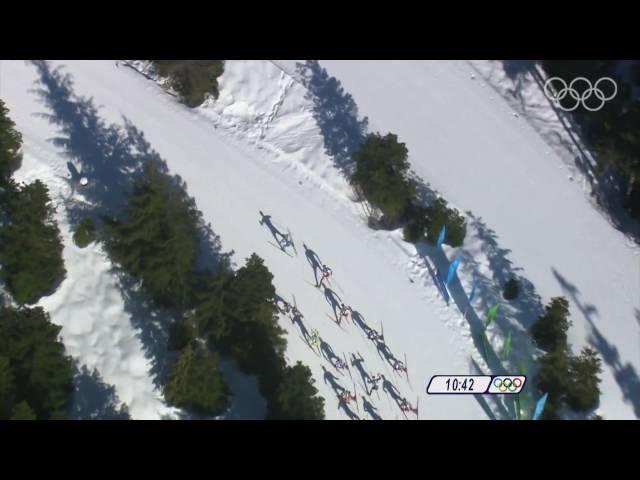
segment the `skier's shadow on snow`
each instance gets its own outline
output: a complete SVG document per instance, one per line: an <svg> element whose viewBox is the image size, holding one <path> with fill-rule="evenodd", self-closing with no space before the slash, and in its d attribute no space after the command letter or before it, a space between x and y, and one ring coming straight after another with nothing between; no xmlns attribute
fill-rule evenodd
<svg viewBox="0 0 640 480"><path fill-rule="evenodd" d="M351 410L347 403L343 401L340 397L347 390L338 383L337 379L333 373L326 369L324 365L322 365L323 375L323 380L325 384L329 383L335 394L338 400L338 409L342 409L348 417L352 420L358 420L360 419L356 413Z"/></svg>
<svg viewBox="0 0 640 480"><path fill-rule="evenodd" d="M339 402L338 409L342 409L350 420L360 420L359 416L354 412L353 412L347 403L341 400L339 400Z"/></svg>
<svg viewBox="0 0 640 480"><path fill-rule="evenodd" d="M274 295L274 301L277 303L288 304L290 303L278 294L276 292Z"/></svg>
<svg viewBox="0 0 640 480"><path fill-rule="evenodd" d="M324 294L325 298L331 307L336 321L338 321L338 314L340 311L340 307L343 302L337 293L329 287L325 287Z"/></svg>
<svg viewBox="0 0 640 480"><path fill-rule="evenodd" d="M403 398L398 390L383 374L382 378L383 382L382 383L382 390L390 396L396 403L399 408L402 403Z"/></svg>
<svg viewBox="0 0 640 480"><path fill-rule="evenodd" d="M382 417L377 413L377 409L371 404L365 396L362 396L363 404L363 408L364 412L368 413L373 420L382 420Z"/></svg>
<svg viewBox="0 0 640 480"><path fill-rule="evenodd" d="M129 420L130 418L127 405L121 403L116 392L115 386L111 385L105 383L97 370L91 371L84 365L79 369L78 362L74 360L73 369L73 380L74 392L73 399L69 414L69 419L80 420Z"/></svg>
<svg viewBox="0 0 640 480"><path fill-rule="evenodd" d="M395 370L396 366L400 361L391 351L388 345L382 340L378 339L374 341L379 357L384 360Z"/></svg>
<svg viewBox="0 0 640 480"><path fill-rule="evenodd" d="M337 380L338 380L336 376L330 371L326 369L324 365L322 365L323 375L323 380L325 384L329 383L334 392L337 396L341 395L346 389L340 385Z"/></svg>
<svg viewBox="0 0 640 480"><path fill-rule="evenodd" d="M91 99L75 95L72 77L60 67L52 69L47 61L33 61L40 76L38 86L32 90L51 113L37 114L58 127L59 135L49 141L62 150L72 163L80 165L82 174L89 181L82 192L87 202L65 202L67 214L72 225L85 217L101 218L106 222L114 222L121 215L136 178L141 176L143 164L153 161L160 172L168 174L166 162L153 150L141 131L123 116L123 125L107 124L98 114L98 108ZM137 329L146 355L152 362L151 374L157 387L161 385L170 359L167 347L168 329L173 317L168 311L149 305L137 282L116 267L119 288L121 292L133 327ZM204 269L227 268L232 252L223 254L220 240L208 224L201 222L197 229L200 242L199 266ZM177 174L169 177L176 187L186 191L187 185Z"/></svg>
<svg viewBox="0 0 640 480"><path fill-rule="evenodd" d="M314 276L315 284L318 285L318 271L322 271L322 263L319 256L304 243L303 242L303 246L305 251L305 256L307 259L313 270Z"/></svg>
<svg viewBox="0 0 640 480"><path fill-rule="evenodd" d="M326 69L321 67L317 60L310 60L303 63L297 63L296 69L308 91L307 98L313 102L313 115L322 133L326 153L334 159L336 167L348 176L353 173L354 167L351 157L352 153L363 143L368 126L368 118L358 119L358 108L352 96L344 91L340 81L328 74Z"/></svg>
<svg viewBox="0 0 640 480"><path fill-rule="evenodd" d="M357 326L368 336L374 332L374 331L366 322L363 317L361 313L355 310L351 310L351 318L354 324Z"/></svg>
<svg viewBox="0 0 640 480"><path fill-rule="evenodd" d="M363 357L358 353L358 357L352 353L351 365L355 367L360 375L364 385L366 389L371 378L370 374L366 371L363 365L364 361Z"/></svg>
<svg viewBox="0 0 640 480"><path fill-rule="evenodd" d="M299 316L298 314L293 316L291 320L293 324L297 325L302 336L304 341L308 343L309 343L310 335L300 315Z"/></svg>
<svg viewBox="0 0 640 480"><path fill-rule="evenodd" d="M593 305L583 302L580 297L580 293L577 287L571 283L554 268L552 268L552 272L563 290L570 298L573 304L577 306L591 327L591 333L589 339L589 344L600 353L606 365L612 369L616 383L618 384L626 402L631 403L636 417L640 419L640 377L632 365L628 362L623 365L617 348L612 344L608 342L596 325L595 318L598 314L597 308ZM636 317L640 323L640 313L636 310Z"/></svg>
<svg viewBox="0 0 640 480"><path fill-rule="evenodd" d="M282 248L281 244L282 240L286 240L286 235L279 230L272 222L271 215L266 215L261 211L259 211L261 217L259 221L259 225L265 225L269 230L277 244Z"/></svg>
<svg viewBox="0 0 640 480"><path fill-rule="evenodd" d="M385 360L390 366L394 366L397 360L393 353L390 350L387 344L383 341L376 341L376 349L380 358Z"/></svg>
<svg viewBox="0 0 640 480"><path fill-rule="evenodd" d="M333 350L331 346L324 340L320 338L320 350L323 357L332 365L334 365L334 360L342 360L336 354Z"/></svg>

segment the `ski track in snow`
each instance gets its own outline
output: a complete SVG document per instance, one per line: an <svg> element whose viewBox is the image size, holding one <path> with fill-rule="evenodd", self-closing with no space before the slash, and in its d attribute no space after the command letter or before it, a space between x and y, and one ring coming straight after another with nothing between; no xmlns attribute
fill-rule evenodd
<svg viewBox="0 0 640 480"><path fill-rule="evenodd" d="M100 116L109 122L122 123L121 114L133 121L172 169L187 181L189 191L227 250L235 248L237 265L254 250L263 257L273 274L278 293L289 301L294 293L308 329L317 328L338 355L358 352L364 356L368 372L390 372L371 344L353 323L346 326L346 334L326 317L331 310L320 291L304 281L313 281L313 273L304 256L303 241L334 269L336 292L363 315L368 325L379 330L382 320L388 346L399 359L407 352L412 388L405 381L391 375L392 383L413 403L420 394L420 418L465 418L510 417L510 407L496 398L484 398L484 405L472 397L427 397L423 392L431 375L446 373L460 374L491 371L474 344L470 324L453 302L447 307L432 279L433 261L402 240L402 233L368 230L361 206L353 201L350 186L325 151L323 136L312 113L314 105L290 61L228 61L220 83L220 97L189 111L148 79L149 71L144 61L131 64L148 78L108 62L70 62L65 67L74 77L76 94L96 97ZM106 382L115 384L119 398L128 405L133 418L157 418L169 413L148 376L149 366L117 294L109 298L100 296L114 290L106 259L99 245L80 250L73 245L64 216L58 213L65 240L65 260L70 274L58 291L40 303L50 310L54 322L63 325L62 335L70 353L101 373ZM25 136L25 157L32 156L18 174L42 179L69 195L58 179L66 174L64 160L48 141L47 129L30 127L30 114L46 109L28 93L29 83L37 78L33 67L2 61L0 95L12 109L10 113ZM309 351L296 326L284 316L281 323L287 332L289 362L299 360L310 365L329 418L347 418L329 384L324 383L322 366L331 371L329 364ZM471 226L462 250L445 248L444 253L449 260L462 251L480 275L492 278L491 253L477 236L481 231ZM257 223L259 207L274 216L275 223L292 229L299 255L291 260L268 244L271 234ZM321 62L341 72L339 81L355 77L345 88L359 101L368 94L344 62ZM368 398L384 419L397 418L399 409L382 394L379 401L375 395ZM604 417L629 418L629 411L615 395L608 395ZM487 282L472 304L479 318L500 289L491 292ZM464 64L438 64L441 79L469 76ZM492 324L487 337L499 353L507 324ZM445 197L463 208L472 206L447 191L449 184L435 175L434 186L445 192ZM468 293L473 269L463 261L458 272L462 290ZM367 99L365 113L377 122L369 127L385 125L386 117ZM505 116L510 114L500 97L489 95L492 107ZM419 141L404 138L402 128L393 128L407 144L415 167L413 148ZM633 286L619 280L620 295L633 296ZM73 285L86 285L93 293L84 295L69 286L71 278ZM521 339L521 361L526 362L530 347ZM603 381L602 390L618 388L610 376ZM115 351L127 358L122 367L114 364ZM350 388L351 379L335 374L343 387ZM4 81L8 67L16 76L14 82ZM104 332L119 330L116 342ZM510 241L513 252L523 254L520 246ZM234 418L251 414L246 406ZM389 89L389 75L378 80ZM580 320L580 313L571 308L574 322ZM73 319L90 317L89 325ZM427 179L433 179L424 169L419 171ZM443 139L454 141L448 131ZM506 305L503 310L518 313Z"/></svg>

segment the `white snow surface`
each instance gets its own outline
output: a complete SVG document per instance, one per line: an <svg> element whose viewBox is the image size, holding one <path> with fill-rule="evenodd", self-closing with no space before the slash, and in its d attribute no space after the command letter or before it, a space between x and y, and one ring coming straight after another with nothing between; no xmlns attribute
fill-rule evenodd
<svg viewBox="0 0 640 480"><path fill-rule="evenodd" d="M49 67L70 75L75 103L85 109L89 99L103 124L133 128L185 183L202 213L238 266L254 251L266 260L279 294L291 302L294 295L308 329L315 328L338 355L362 354L367 372L384 374L411 403L420 398L420 419L514 418L512 402L498 397L428 396L424 392L431 375L515 370L521 366L532 372L534 350L526 331L540 309L552 296L565 295L570 299L573 324L569 337L575 351L591 343L604 357L600 413L606 418L640 417L639 252L596 211L578 182L570 182L560 146L550 147L545 131L486 82L494 62L320 61L326 71L299 68L296 61L228 61L220 81L220 96L191 111L135 69L112 61L50 62ZM82 188L69 188L67 161L81 170L78 151L57 140L61 131L45 115L56 115L33 89L38 87L56 98L56 85L42 83L39 71L31 62L1 61L0 94L24 138L24 161L18 179L46 181L59 207L57 216L64 236L67 278L55 293L39 302L62 328L63 341L72 356L111 386L134 418L179 417L181 413L167 407L154 383L153 360L145 350L144 322L167 322L162 313L146 307L130 309L100 244L79 249L72 242L66 204L83 204ZM403 241L401 231L387 232L368 229L363 205L357 203L342 171L334 165L342 159L342 147L353 139L352 126L367 115L367 131L394 132L408 146L413 171L462 211L470 211L467 239L460 249L445 248L443 253L423 244L416 247ZM305 258L303 242L333 269L332 289L378 331L383 323L386 343L396 357L408 360L409 380L393 374L360 330L349 322L343 331L328 318L332 311L322 292L314 287L313 271ZM355 381L336 372L301 340L298 327L284 316L280 319L288 334L287 360L309 365L325 403L327 419L347 418L323 372L332 370L339 384L364 396L355 367L350 368ZM503 305L487 336L498 354L508 331L513 333L513 352L506 362L484 361L474 337L488 307L500 299L500 283L513 273L531 281L517 302ZM261 418L264 408L243 380L227 418ZM278 228L291 231L298 251L292 258L275 248L269 231L259 224L259 210L271 215ZM456 254L463 257L447 307L429 271L444 270ZM382 419L404 418L388 394L368 397ZM478 276L478 293L463 319L464 297L474 273ZM537 102L536 84L530 81L522 95ZM360 400L355 415L370 419ZM112 186L106 178L88 178L89 187L99 181ZM89 145L100 140L90 137L81 140ZM85 131L99 126L84 124Z"/></svg>

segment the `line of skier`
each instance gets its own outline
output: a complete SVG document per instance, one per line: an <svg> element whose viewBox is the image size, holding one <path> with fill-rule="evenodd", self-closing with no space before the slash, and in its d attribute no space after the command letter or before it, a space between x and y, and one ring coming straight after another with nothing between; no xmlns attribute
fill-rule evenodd
<svg viewBox="0 0 640 480"><path fill-rule="evenodd" d="M384 351L384 357L390 364L394 371L400 374L404 373L408 379L408 374L406 365L392 354L385 343L383 334L379 333L374 329L368 327L367 335L368 339L374 342L379 353ZM365 391L369 397L373 392L378 390L378 383L382 380L389 383L381 373L372 377L368 375L363 376ZM342 321L348 321L350 316L353 322L353 308L340 301L339 310L339 316L336 314L336 324L341 325ZM401 411L406 412L412 412L417 414L418 410L405 398L397 399L397 403ZM322 266L322 276L320 280L317 284L318 287L323 286L324 282L329 283L329 279L334 272L324 264ZM349 367L339 358L337 367L341 369ZM347 397L355 402L355 393L340 399L344 402ZM358 318L361 325L367 325L358 313ZM360 364L364 360L360 357ZM303 244L307 252L307 246Z"/></svg>
<svg viewBox="0 0 640 480"><path fill-rule="evenodd" d="M368 326L360 314L344 303L334 291L329 288L333 271L330 267L320 261L319 257L303 243L306 257L313 269L316 282L315 288L325 288L325 296L333 308L334 312L335 323L342 328L342 323L349 323L349 319L360 328L375 345L379 355L386 360L396 373L400 374L404 373L408 377L407 366L393 355L384 341L384 334ZM280 313L289 317L293 323L298 324L304 340L311 349L322 358L326 359L331 366L338 372L343 375L347 372L353 382L353 392L338 384L335 377L331 376L331 383L339 401L338 408L343 409L349 418L358 418L356 414L348 407L353 404L359 412L356 385L345 357L341 359L320 336L318 330L312 329L310 334L302 321L304 317L298 308L295 301L291 304L281 297L276 296L276 306ZM399 398L396 387L389 388L390 382L380 373L372 376L367 373L362 366L363 359L352 354L351 366L356 366L362 378L362 386L367 396L362 395L363 408L371 418L381 419L368 399L375 391L378 398L381 381L385 392L396 392L392 396L401 411L405 414L411 412L418 414L418 407L413 405L405 398ZM276 238L277 233L282 239L287 238L273 227L269 217L261 213L263 217L260 223L268 226ZM325 371L325 384L331 372Z"/></svg>

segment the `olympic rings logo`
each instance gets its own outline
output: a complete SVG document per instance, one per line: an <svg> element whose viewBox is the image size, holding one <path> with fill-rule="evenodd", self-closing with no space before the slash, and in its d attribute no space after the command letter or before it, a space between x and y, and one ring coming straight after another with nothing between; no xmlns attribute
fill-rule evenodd
<svg viewBox="0 0 640 480"><path fill-rule="evenodd" d="M611 77L603 77L596 81L594 85L585 77L576 77L567 85L566 81L559 77L552 77L547 79L544 85L544 92L547 98L552 101L554 105L564 111L569 112L576 110L581 104L585 110L593 112L597 111L603 108L606 102L614 98L617 94L618 87L616 82ZM609 82L613 87L613 92L607 97L604 91L600 88L601 82ZM575 88L575 84L586 85L586 89L581 93ZM560 102L568 96L571 98L569 106L565 106ZM595 96L597 105L593 106L585 102ZM561 88L554 88L557 84L561 84Z"/></svg>
<svg viewBox="0 0 640 480"><path fill-rule="evenodd" d="M497 388L499 392L504 393L508 391L510 392L514 392L519 389L522 385L522 381L520 378L516 378L512 379L508 378L500 379L502 378L494 378L493 385Z"/></svg>

